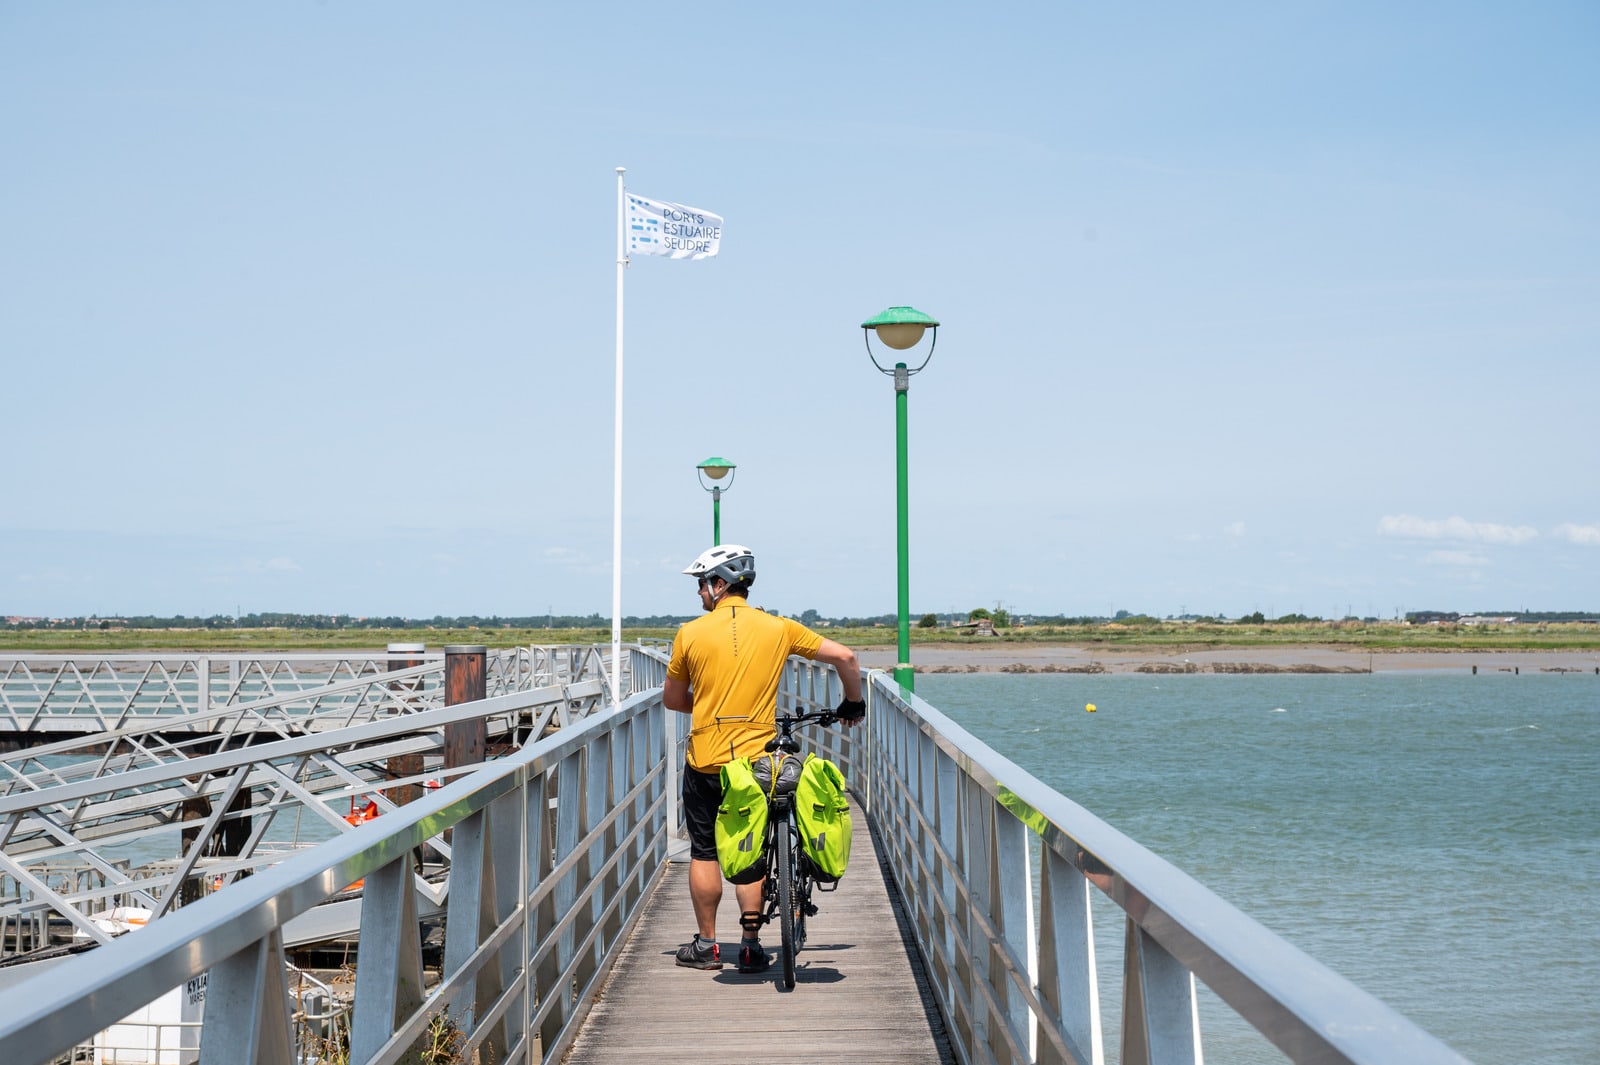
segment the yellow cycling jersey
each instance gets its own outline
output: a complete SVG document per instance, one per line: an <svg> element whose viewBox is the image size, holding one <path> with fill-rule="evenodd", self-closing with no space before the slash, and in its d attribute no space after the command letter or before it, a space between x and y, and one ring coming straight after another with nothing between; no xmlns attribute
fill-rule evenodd
<svg viewBox="0 0 1600 1065"><path fill-rule="evenodd" d="M709 613L680 627L674 641L668 672L671 679L688 682L692 695L691 731L686 759L692 768L710 773L737 757L758 757L775 733L776 694L786 660L791 654L814 659L823 638L800 623L750 607L743 597L727 596Z"/></svg>

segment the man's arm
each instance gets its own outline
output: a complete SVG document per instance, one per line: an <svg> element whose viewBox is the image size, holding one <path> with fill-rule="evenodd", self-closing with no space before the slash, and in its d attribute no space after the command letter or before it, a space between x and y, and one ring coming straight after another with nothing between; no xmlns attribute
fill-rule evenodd
<svg viewBox="0 0 1600 1065"><path fill-rule="evenodd" d="M692 713L692 694L689 682L685 680L675 679L669 675L664 681L663 688L663 704L667 709L684 713Z"/></svg>
<svg viewBox="0 0 1600 1065"><path fill-rule="evenodd" d="M815 655L816 660L832 667L838 672L843 686L845 697L853 701L859 701L862 697L862 688L859 663L855 652L844 645L830 639L824 638Z"/></svg>

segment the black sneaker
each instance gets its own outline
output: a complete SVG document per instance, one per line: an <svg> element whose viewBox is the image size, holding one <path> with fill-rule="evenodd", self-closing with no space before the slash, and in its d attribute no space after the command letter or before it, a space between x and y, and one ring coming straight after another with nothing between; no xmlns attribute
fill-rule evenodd
<svg viewBox="0 0 1600 1065"><path fill-rule="evenodd" d="M715 943L707 944L701 941L697 933L692 941L679 947L676 957L676 965L705 970L714 970L722 968L723 963L720 957L720 946Z"/></svg>
<svg viewBox="0 0 1600 1065"><path fill-rule="evenodd" d="M760 944L743 943L740 949L738 963L738 971L742 973L758 973L769 969L771 962L771 956L767 954Z"/></svg>

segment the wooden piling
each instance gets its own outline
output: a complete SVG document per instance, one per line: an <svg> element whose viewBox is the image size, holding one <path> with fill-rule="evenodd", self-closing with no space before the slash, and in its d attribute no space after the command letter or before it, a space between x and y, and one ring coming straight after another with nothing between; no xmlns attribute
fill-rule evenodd
<svg viewBox="0 0 1600 1065"><path fill-rule="evenodd" d="M453 705L480 700L486 697L487 687L486 666L487 648L483 645L450 645L445 647L445 705ZM481 718L474 721L449 724L445 728L445 770L480 764L483 760L487 743L487 722Z"/></svg>
<svg viewBox="0 0 1600 1065"><path fill-rule="evenodd" d="M389 643L387 647L389 671L394 671L422 665L425 647L424 643ZM392 780L418 776L423 772L423 755L419 752L392 756L387 763L387 777ZM396 805L403 805L419 798L422 792L421 785L412 783L385 789L385 796ZM391 682L390 689L400 691L414 690L419 683L414 679L402 681Z"/></svg>

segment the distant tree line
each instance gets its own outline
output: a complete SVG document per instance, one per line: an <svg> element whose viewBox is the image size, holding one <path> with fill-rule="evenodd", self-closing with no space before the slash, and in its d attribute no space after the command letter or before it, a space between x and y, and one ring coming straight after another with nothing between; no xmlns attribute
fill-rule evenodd
<svg viewBox="0 0 1600 1065"><path fill-rule="evenodd" d="M476 615L417 617L262 612L244 615L79 617L69 618L7 618L0 622L0 628L15 630L204 629L389 630L466 629L609 629L610 617L596 613L581 616L545 614L525 616ZM978 608L966 613L925 613L915 623L918 628L961 627L986 619L996 630L1020 626L1084 627L1114 622L1130 626L1162 624L1175 621L1250 624L1297 624L1336 620L1377 622L1377 618L1326 619L1294 612L1269 619L1260 610L1235 618L1187 614L1163 618L1120 609L1111 615L1014 615L1005 609ZM1405 620L1413 624L1454 623L1465 617L1514 619L1518 623L1600 622L1600 613L1573 611L1540 612L1518 611L1483 611L1472 614L1432 611L1406 612ZM792 616L810 627L867 628L897 626L896 614L825 617L813 608ZM621 621L628 628L672 629L696 615L626 616Z"/></svg>
<svg viewBox="0 0 1600 1065"><path fill-rule="evenodd" d="M139 615L110 618L97 617L6 619L3 627L13 629L256 629L339 630L454 629L470 628L565 629L610 628L610 618L597 613L581 616L543 614L532 616L469 615L422 618L263 612L244 615L174 616ZM690 619L687 615L626 616L622 621L627 627L670 628Z"/></svg>

